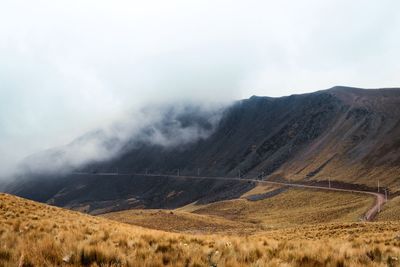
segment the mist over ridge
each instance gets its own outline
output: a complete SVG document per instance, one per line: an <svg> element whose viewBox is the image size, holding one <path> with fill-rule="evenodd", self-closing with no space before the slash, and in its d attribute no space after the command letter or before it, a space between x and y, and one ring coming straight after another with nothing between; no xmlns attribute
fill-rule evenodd
<svg viewBox="0 0 400 267"><path fill-rule="evenodd" d="M142 1L83 1L73 0L68 2L15 0L3 3L0 13L0 149L0 177L12 173L19 161L36 152L65 145L78 136L113 123L152 103L174 103L192 101L200 103L217 102L227 103L253 95L280 96L311 92L337 84L343 84L366 88L399 86L399 74L400 19L396 12L400 9L399 2L394 0L374 1L356 1L334 0L323 1L307 0L301 2L289 0L277 1L217 1L206 0L201 2L173 0L167 2L158 0ZM86 153L90 155L92 148L88 146Z"/></svg>
<svg viewBox="0 0 400 267"><path fill-rule="evenodd" d="M224 111L229 105L220 103L199 104L193 103L155 104L149 105L135 112L131 112L123 118L102 128L91 131L75 139L67 145L32 154L20 163L13 175L29 175L42 174L55 176L73 171L87 164L111 160L125 151L132 149L139 145L155 145L167 148L172 148L189 144L210 136L218 125Z"/></svg>

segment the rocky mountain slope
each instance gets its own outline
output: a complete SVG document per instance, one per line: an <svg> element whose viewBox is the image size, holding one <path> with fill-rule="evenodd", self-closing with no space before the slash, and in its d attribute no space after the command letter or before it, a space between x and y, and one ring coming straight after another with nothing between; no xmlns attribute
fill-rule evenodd
<svg viewBox="0 0 400 267"><path fill-rule="evenodd" d="M177 173L178 168L181 175L224 176L238 176L239 171L243 177L256 177L264 173L265 179L288 179L301 181L330 180L376 187L379 179L381 186L389 187L393 194L399 189L400 169L400 89L385 89L367 90L345 87L335 87L328 90L319 91L314 93L276 98L254 96L248 99L237 102L224 110L215 128L205 137L192 142L167 146L156 142L150 142L145 138L128 142L114 158L91 163L79 168L80 172L108 172L117 170L122 173ZM140 177L95 176L91 175L76 176L69 173L45 175L40 173L20 179L7 187L7 191L26 197L63 206L85 208L89 210L119 206L123 208L140 206L151 207L174 207L192 202L199 199L206 202L215 199L232 198L252 188L253 184L245 183L207 180L199 181L175 179ZM197 124L206 129L211 129L206 117L196 117ZM183 128L192 121L190 115L177 118ZM164 123L161 131L168 134L168 123ZM151 127L141 133L151 135Z"/></svg>

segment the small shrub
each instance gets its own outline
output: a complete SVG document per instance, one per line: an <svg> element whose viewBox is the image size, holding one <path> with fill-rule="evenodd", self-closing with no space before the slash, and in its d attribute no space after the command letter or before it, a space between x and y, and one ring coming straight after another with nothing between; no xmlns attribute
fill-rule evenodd
<svg viewBox="0 0 400 267"><path fill-rule="evenodd" d="M20 229L21 224L20 220L16 220L14 223L13 228L14 232L18 232Z"/></svg>
<svg viewBox="0 0 400 267"><path fill-rule="evenodd" d="M381 261L382 257L382 253L380 249L376 247L374 250L371 250L366 253L366 255L371 259L369 260L374 261L378 262Z"/></svg>
<svg viewBox="0 0 400 267"><path fill-rule="evenodd" d="M167 255L163 255L162 260L162 261L164 265L168 265L169 264L171 260L170 259Z"/></svg>
<svg viewBox="0 0 400 267"><path fill-rule="evenodd" d="M103 233L102 239L103 241L107 241L110 237L110 235L108 231L106 229Z"/></svg>
<svg viewBox="0 0 400 267"><path fill-rule="evenodd" d="M0 261L10 261L12 255L11 254L9 251L1 249L0 252Z"/></svg>
<svg viewBox="0 0 400 267"><path fill-rule="evenodd" d="M92 248L87 250L83 249L81 250L79 259L79 263L85 266L89 266L94 263L95 263L101 266L102 265L107 265L120 266L121 264L121 260L115 256L113 255L108 255L97 248Z"/></svg>
<svg viewBox="0 0 400 267"><path fill-rule="evenodd" d="M164 253L168 252L172 250L172 247L170 245L166 245L160 244L159 246L158 244L156 251L154 252L159 253Z"/></svg>
<svg viewBox="0 0 400 267"><path fill-rule="evenodd" d="M324 266L323 263L318 260L311 257L307 255L305 255L301 257L297 262L299 266L310 266L308 267L315 266Z"/></svg>

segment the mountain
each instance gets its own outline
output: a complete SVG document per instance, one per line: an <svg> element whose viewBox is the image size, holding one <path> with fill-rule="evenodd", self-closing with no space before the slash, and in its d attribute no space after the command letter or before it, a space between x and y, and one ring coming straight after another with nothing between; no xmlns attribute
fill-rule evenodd
<svg viewBox="0 0 400 267"><path fill-rule="evenodd" d="M211 113L189 112L197 109L189 109L173 116L163 116L157 124L144 127L136 137L128 140L112 157L99 159L62 174L46 174L36 173L22 177L7 187L6 191L25 197L62 206L93 212L133 207L171 208L197 201L206 202L235 197L252 188L255 184L237 181L196 180L158 177L74 175L73 171L102 173L117 170L122 173L154 173L175 174L179 168L180 175L231 176L256 177L263 173L267 180L293 180L305 182L330 180L339 183L371 187L376 187L378 182L395 194L399 189L400 167L400 89L364 89L345 87L334 87L330 89L307 94L275 98L255 96L235 103L219 112L218 119L209 120ZM167 146L162 142L152 142L161 133L163 137L189 136L200 131L207 133L185 142L178 142L183 138L176 138ZM176 131L176 121L180 127ZM188 128L193 131L182 131Z"/></svg>

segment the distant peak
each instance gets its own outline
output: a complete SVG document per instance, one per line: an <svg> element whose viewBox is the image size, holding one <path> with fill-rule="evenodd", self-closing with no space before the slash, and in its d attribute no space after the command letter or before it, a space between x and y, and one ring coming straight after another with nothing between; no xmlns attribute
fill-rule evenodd
<svg viewBox="0 0 400 267"><path fill-rule="evenodd" d="M356 91L367 90L365 89L355 87L345 86L335 86L327 90L336 91Z"/></svg>
<svg viewBox="0 0 400 267"><path fill-rule="evenodd" d="M364 88L345 86L335 86L326 90L331 91L336 91L359 92L364 92L389 91L397 91L399 88L394 87L390 88Z"/></svg>

